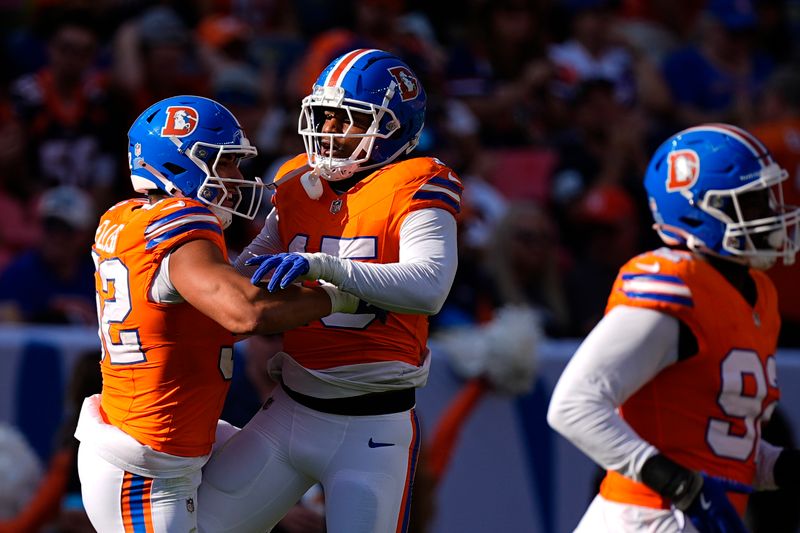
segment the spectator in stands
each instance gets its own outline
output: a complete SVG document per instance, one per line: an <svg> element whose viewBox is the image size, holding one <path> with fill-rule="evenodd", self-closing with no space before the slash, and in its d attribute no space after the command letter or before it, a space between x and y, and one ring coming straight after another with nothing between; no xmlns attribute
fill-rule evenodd
<svg viewBox="0 0 800 533"><path fill-rule="evenodd" d="M288 95L290 102L298 101L308 94L319 74L330 61L347 51L360 48L377 48L393 52L403 59L396 37L396 24L404 6L403 0L358 0L353 3L353 19L350 25L335 26L322 32L310 39L306 52L294 69L291 82L292 86ZM416 71L423 72L413 64L409 64Z"/></svg>
<svg viewBox="0 0 800 533"><path fill-rule="evenodd" d="M253 34L253 29L246 21L234 15L214 13L203 18L198 25L196 31L197 41L205 62L214 73L228 66L247 64L249 60L248 53L248 45Z"/></svg>
<svg viewBox="0 0 800 533"><path fill-rule="evenodd" d="M571 36L564 42L551 45L548 50L548 57L553 64L557 74L556 88L564 92L563 97L568 99L578 88L581 82L591 79L606 79L612 84L616 101L629 104L634 101L636 93L636 81L634 75L634 57L628 49L615 41L612 2L605 0L572 0L566 3L573 8L572 29Z"/></svg>
<svg viewBox="0 0 800 533"><path fill-rule="evenodd" d="M569 207L594 185L601 183L623 185L641 188L639 181L646 167L647 157L645 142L648 132L648 120L640 110L625 107L616 99L614 84L607 79L595 78L581 83L570 105L570 127L557 135L553 142L559 161L553 176L552 202L560 208L560 223L565 226L569 223L563 216ZM571 246L573 238L567 234L567 241Z"/></svg>
<svg viewBox="0 0 800 533"><path fill-rule="evenodd" d="M33 175L43 186L74 185L91 192L99 204L111 203L113 196L115 174L117 170L111 140L117 137L115 127L117 123L110 109L110 96L107 77L96 66L98 55L98 36L92 20L87 13L79 11L54 11L49 14L53 27L47 34L48 63L36 72L24 75L12 83L10 93L15 109L23 125L28 155Z"/></svg>
<svg viewBox="0 0 800 533"><path fill-rule="evenodd" d="M134 104L134 116L157 100L180 94L194 94L203 96L209 93L208 73L199 58L195 38L185 23L169 5L156 5L146 10L137 18L127 20L116 32L113 45L114 61L113 73L115 81L127 94Z"/></svg>
<svg viewBox="0 0 800 533"><path fill-rule="evenodd" d="M563 336L568 330L569 316L562 278L564 267L560 253L558 232L554 221L545 209L531 202L517 202L510 203L507 211L497 224L489 241L485 259L486 272L494 284L498 298L497 304L501 306L512 304L529 306L539 312L544 332L549 336Z"/></svg>
<svg viewBox="0 0 800 533"><path fill-rule="evenodd" d="M466 37L451 46L446 67L445 91L448 96L463 101L480 122L480 141L487 146L517 146L541 140L542 134L540 120L546 95L545 90L551 78L552 69L544 54L550 35L546 8L530 0L502 0L476 4L472 7Z"/></svg>
<svg viewBox="0 0 800 533"><path fill-rule="evenodd" d="M755 100L773 68L773 60L754 46L754 33L758 18L752 0L710 0L704 13L698 20L697 33L699 40L668 55L663 66L664 77L674 100L675 118L680 128L703 122L726 122L746 124L753 120Z"/></svg>
<svg viewBox="0 0 800 533"><path fill-rule="evenodd" d="M4 320L46 323L96 324L94 268L91 256L86 252L92 240L96 223L96 212L94 203L88 193L74 186L60 186L46 191L40 198L37 211L41 233L41 238L36 246L15 259L0 276L0 313Z"/></svg>
<svg viewBox="0 0 800 533"><path fill-rule="evenodd" d="M4 269L15 255L33 246L36 242L39 236L32 199L37 191L37 186L31 176L25 152L26 144L24 126L14 112L11 104L6 98L0 98L0 272Z"/></svg>
<svg viewBox="0 0 800 533"><path fill-rule="evenodd" d="M587 191L578 202L571 216L572 233L580 244L574 251L574 267L566 276L565 284L571 323L570 335L578 337L585 336L603 316L608 294L620 267L639 250L640 224L632 197L621 186L614 184L598 184Z"/></svg>

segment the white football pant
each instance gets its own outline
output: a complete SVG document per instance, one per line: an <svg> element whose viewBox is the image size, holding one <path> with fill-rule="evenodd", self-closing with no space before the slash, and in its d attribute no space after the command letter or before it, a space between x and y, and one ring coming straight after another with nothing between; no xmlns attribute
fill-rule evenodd
<svg viewBox="0 0 800 533"><path fill-rule="evenodd" d="M345 416L324 413L299 405L278 386L271 397L249 423L214 454L205 467L198 497L199 524L201 533L264 533L271 530L311 486L319 482L324 490L327 531L331 533L385 533L406 532L409 515L411 490L419 445L419 430L414 410L376 416Z"/></svg>
<svg viewBox="0 0 800 533"><path fill-rule="evenodd" d="M78 463L84 506L92 524L99 533L189 533L197 530L197 491L201 478L200 469L184 477L170 478L149 478L127 472L97 455L92 448L82 444L79 448Z"/></svg>
<svg viewBox="0 0 800 533"><path fill-rule="evenodd" d="M658 509L610 501L597 494L573 533L698 533L693 525L680 511L671 509Z"/></svg>

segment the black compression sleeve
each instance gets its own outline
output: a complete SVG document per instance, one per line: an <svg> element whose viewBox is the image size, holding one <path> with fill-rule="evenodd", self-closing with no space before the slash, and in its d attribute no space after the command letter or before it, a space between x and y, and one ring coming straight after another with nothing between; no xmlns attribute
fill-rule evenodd
<svg viewBox="0 0 800 533"><path fill-rule="evenodd" d="M698 473L684 467L662 455L658 454L646 460L641 471L642 480L644 484L672 502L678 509L684 510L689 507L700 491L703 483L702 476Z"/></svg>

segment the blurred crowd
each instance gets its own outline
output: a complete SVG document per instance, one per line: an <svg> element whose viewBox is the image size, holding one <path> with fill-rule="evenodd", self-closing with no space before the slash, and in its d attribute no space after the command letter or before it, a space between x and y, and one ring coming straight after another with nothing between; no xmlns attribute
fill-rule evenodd
<svg viewBox="0 0 800 533"><path fill-rule="evenodd" d="M304 150L297 129L300 101L325 65L346 50L368 47L390 50L412 66L429 94L426 127L415 155L434 155L458 172L465 184L465 206L460 215L459 270L447 304L432 320L433 330L489 322L500 308L526 304L537 310L547 337L584 337L599 319L618 268L633 255L661 244L651 226L642 179L651 152L669 135L698 122L725 121L752 130L791 174L784 191L790 205L800 202L800 0L463 0L458 3L417 0L31 0L0 1L0 52L4 67L0 72L0 322L96 324L91 242L100 212L131 195L125 132L134 118L154 101L177 94L205 95L224 103L239 119L260 155L243 163L243 173L270 181L280 163ZM771 270L780 292L783 321L782 346L800 346L800 265ZM251 223L236 219L226 238L235 254L259 231L261 216Z"/></svg>
<svg viewBox="0 0 800 533"><path fill-rule="evenodd" d="M617 268L634 253L657 246L641 181L650 152L669 134L700 121L726 121L754 130L793 176L786 192L790 204L800 199L800 0L465 0L456 10L449 3L408 0L260 0L150 1L12 0L0 3L3 64L0 83L0 321L92 324L95 319L91 258L87 252L98 213L131 194L126 157L126 127L149 103L171 95L189 93L211 97L230 107L260 151L243 172L270 180L279 163L303 149L296 127L300 99L311 90L315 75L338 54L360 46L388 49L407 61L423 80L429 103L426 127L417 153L439 157L459 173L466 183L466 206L461 214L460 271L446 308L433 321L433 327L485 322L504 304L528 303L541 312L548 337L583 337L600 317ZM795 267L775 270L785 323L782 345L800 345L800 300ZM234 226L229 243L235 253L258 231L258 222Z"/></svg>
<svg viewBox="0 0 800 533"><path fill-rule="evenodd" d="M4 68L0 80L0 312L2 321L94 323L91 257L86 252L98 213L131 194L126 159L126 127L149 103L171 95L188 93L213 97L237 114L260 153L243 171L270 181L277 165L303 149L296 127L300 99L309 92L316 74L335 56L357 47L387 48L405 60L422 77L430 106L419 152L441 158L466 181L466 207L461 215L460 270L451 297L432 327L487 321L502 304L528 303L541 312L548 337L585 336L601 315L617 267L636 252L657 246L641 181L650 153L668 135L695 122L725 121L754 130L793 176L786 193L791 202L800 200L800 0L468 0L455 10L449 4L408 0L292 1L286 0L124 1L39 0L0 3ZM784 346L800 345L800 305L792 267L774 272L783 297ZM259 229L257 222L236 225L228 242L235 252Z"/></svg>

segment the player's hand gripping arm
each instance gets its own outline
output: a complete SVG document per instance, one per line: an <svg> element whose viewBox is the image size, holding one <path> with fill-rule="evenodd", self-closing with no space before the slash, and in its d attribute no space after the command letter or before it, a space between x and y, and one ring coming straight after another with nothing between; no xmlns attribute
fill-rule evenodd
<svg viewBox="0 0 800 533"><path fill-rule="evenodd" d="M375 264L346 259L323 253L277 253L265 246L260 249L254 240L237 261L237 266L257 266L252 276L252 283L263 283L271 271L276 270L267 284L270 291L286 288L296 281L322 279L383 309L405 313L434 314L441 308L452 284L457 266L456 237L456 223L451 214L439 209L423 209L409 214L403 222L400 233L399 262L390 264ZM259 236L264 244L271 242L268 238Z"/></svg>
<svg viewBox="0 0 800 533"><path fill-rule="evenodd" d="M169 255L169 277L176 290L190 304L235 334L271 334L302 325L335 312L355 312L359 303L358 298L332 287L310 288L293 287L288 291L272 294L254 286L225 260L220 250L208 240L195 240L182 245Z"/></svg>

